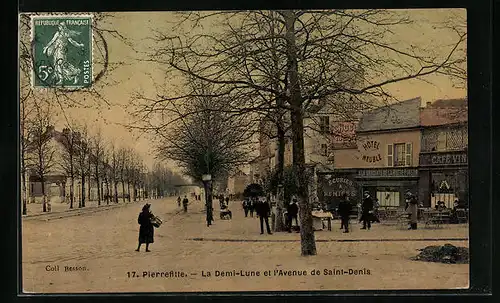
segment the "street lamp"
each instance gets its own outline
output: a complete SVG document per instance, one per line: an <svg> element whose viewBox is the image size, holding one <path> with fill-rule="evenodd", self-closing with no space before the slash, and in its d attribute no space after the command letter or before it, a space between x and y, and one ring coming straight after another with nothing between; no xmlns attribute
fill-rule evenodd
<svg viewBox="0 0 500 303"><path fill-rule="evenodd" d="M213 221L213 212L212 201L211 182L212 178L211 174L204 174L203 176L202 174L202 179L204 186L205 196L206 210L207 226L210 226L212 221Z"/></svg>

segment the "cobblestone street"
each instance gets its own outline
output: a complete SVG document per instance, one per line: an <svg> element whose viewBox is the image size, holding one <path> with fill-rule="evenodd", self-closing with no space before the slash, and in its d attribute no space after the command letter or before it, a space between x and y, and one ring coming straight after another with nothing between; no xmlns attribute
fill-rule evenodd
<svg viewBox="0 0 500 303"><path fill-rule="evenodd" d="M450 264L428 263L410 260L420 249L430 245L442 245L446 243L468 247L468 225L451 225L438 229L421 229L409 231L391 225L375 224L370 231L360 230L358 224L353 224L352 232L346 235L340 231L338 222L334 221L332 231L316 231L318 256L300 257L300 235L296 233L276 233L272 235L260 235L259 220L255 218L245 218L238 202L229 205L234 215L232 220L219 220L216 207L214 226L206 227L202 201L193 201L189 206L188 214L181 212L174 198L150 201L152 212L163 219L163 225L155 231L155 243L150 246L152 252L135 252L138 234L137 217L145 201L130 203L121 207L76 216L57 218L47 221L42 216L23 219L22 241L23 287L26 292L46 293L125 292L172 292L286 290L330 290L468 288L469 268L467 264Z"/></svg>

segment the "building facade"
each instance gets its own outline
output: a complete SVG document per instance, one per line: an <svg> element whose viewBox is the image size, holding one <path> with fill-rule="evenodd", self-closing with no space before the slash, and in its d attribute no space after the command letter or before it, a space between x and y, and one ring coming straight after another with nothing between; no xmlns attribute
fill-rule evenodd
<svg viewBox="0 0 500 303"><path fill-rule="evenodd" d="M333 170L329 172L318 172L319 196L322 204L337 205L342 195L347 194L351 200L360 201L363 192L368 191L372 196L378 198L380 205L397 207L404 204L404 193L409 190L415 193L418 192L419 173L418 169L421 138L420 125L420 97L395 104L378 108L367 112L360 118L359 122L350 122L353 126L346 127L344 121L344 132L341 137L346 138L332 146L333 154Z"/></svg>
<svg viewBox="0 0 500 303"><path fill-rule="evenodd" d="M456 199L468 205L468 160L467 149L468 145L467 100L462 99L454 100L439 100L431 104L429 103L421 111L422 137L419 172L420 176L420 184L419 199L428 207L434 207L438 201L443 201L451 209Z"/></svg>

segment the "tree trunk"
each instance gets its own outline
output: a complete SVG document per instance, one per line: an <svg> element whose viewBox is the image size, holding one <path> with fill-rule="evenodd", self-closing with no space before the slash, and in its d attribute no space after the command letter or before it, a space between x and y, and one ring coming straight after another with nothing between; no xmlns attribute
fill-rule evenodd
<svg viewBox="0 0 500 303"><path fill-rule="evenodd" d="M42 211L45 212L47 211L47 201L45 191L45 180L43 176L41 178L41 182L42 200Z"/></svg>
<svg viewBox="0 0 500 303"><path fill-rule="evenodd" d="M101 204L101 186L100 182L99 173L98 165L96 165L96 180L97 190L98 206L102 205Z"/></svg>
<svg viewBox="0 0 500 303"><path fill-rule="evenodd" d="M123 177L121 180L122 186L122 199L124 203L126 202L125 191L125 185Z"/></svg>
<svg viewBox="0 0 500 303"><path fill-rule="evenodd" d="M70 178L70 209L73 209L74 201L74 175L71 175Z"/></svg>
<svg viewBox="0 0 500 303"><path fill-rule="evenodd" d="M283 14L285 20L287 47L288 75L290 87L291 118L291 122L293 142L293 163L298 192L300 223L301 245L301 253L303 256L316 255L316 249L314 232L312 218L311 207L308 202L307 187L307 180L304 175L305 169L304 140L304 132L302 102L301 90L298 75L297 50L295 39L295 34L294 25L296 21L296 17L294 11L284 11Z"/></svg>
<svg viewBox="0 0 500 303"><path fill-rule="evenodd" d="M118 183L115 179L114 181L114 202L117 203L118 203Z"/></svg>
<svg viewBox="0 0 500 303"><path fill-rule="evenodd" d="M109 205L110 196L110 192L109 181L106 177L105 184L106 182L106 204Z"/></svg>
<svg viewBox="0 0 500 303"><path fill-rule="evenodd" d="M82 176L81 183L82 188L81 189L81 196L82 194L81 201L82 207L85 207L86 206L85 187L85 178L86 180L85 176Z"/></svg>
<svg viewBox="0 0 500 303"><path fill-rule="evenodd" d="M27 215L27 205L28 193L26 183L26 175L24 163L24 159L22 159L23 170L22 175L22 208L22 213L23 215Z"/></svg>
<svg viewBox="0 0 500 303"><path fill-rule="evenodd" d="M91 196L91 190L92 182L91 177L89 172L88 180L87 195L87 201L92 201Z"/></svg>
<svg viewBox="0 0 500 303"><path fill-rule="evenodd" d="M127 181L127 198L128 202L131 202L131 194L130 187L130 183L131 182Z"/></svg>
<svg viewBox="0 0 500 303"><path fill-rule="evenodd" d="M276 212L275 225L274 227L276 232L281 232L286 230L285 222L283 220L284 207L286 204L284 200L283 189L283 180L284 164L285 142L285 131L283 125L283 116L279 114L278 119L277 127L278 143L278 153L277 158L276 169L278 188L277 197ZM278 107L280 103L279 102Z"/></svg>
<svg viewBox="0 0 500 303"><path fill-rule="evenodd" d="M134 194L133 201L136 202L137 200L137 191L138 193L137 188L135 182L133 184L133 190Z"/></svg>

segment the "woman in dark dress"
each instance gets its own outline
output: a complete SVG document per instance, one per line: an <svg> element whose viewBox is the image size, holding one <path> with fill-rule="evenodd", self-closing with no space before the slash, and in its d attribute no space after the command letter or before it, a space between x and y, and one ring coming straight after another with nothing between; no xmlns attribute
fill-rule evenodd
<svg viewBox="0 0 500 303"><path fill-rule="evenodd" d="M150 210L150 204L146 203L138 217L138 224L140 224L139 237L139 243L136 251L140 251L141 244L146 243L146 252L150 252L149 248L149 244L154 242L154 228L152 222L151 222L154 217L153 213Z"/></svg>

